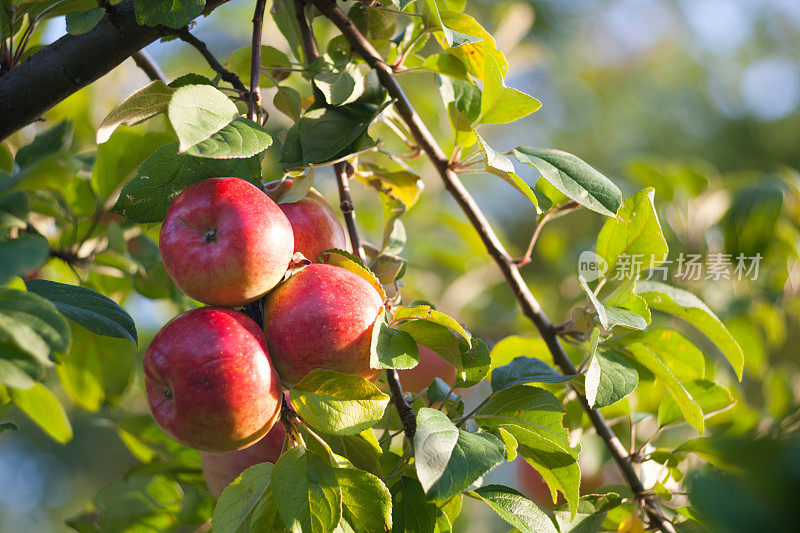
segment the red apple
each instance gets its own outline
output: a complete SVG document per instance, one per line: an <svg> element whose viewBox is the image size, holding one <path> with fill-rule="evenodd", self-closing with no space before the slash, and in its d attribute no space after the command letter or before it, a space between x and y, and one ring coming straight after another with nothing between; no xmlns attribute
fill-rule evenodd
<svg viewBox="0 0 800 533"><path fill-rule="evenodd" d="M290 223L278 206L259 188L241 179L226 177L203 180L187 188L171 202L161 229L159 247L162 259L169 275L185 294L206 304L230 307L243 305L259 298L275 286L284 276L293 254L294 242Z"/></svg>
<svg viewBox="0 0 800 533"><path fill-rule="evenodd" d="M341 267L324 264L311 264L300 270L268 294L264 306L264 330L273 363L282 379L291 384L297 383L311 370L320 368L358 375L373 381L380 371L370 368L370 346L373 324L384 307L377 290L363 278Z"/></svg>
<svg viewBox="0 0 800 533"><path fill-rule="evenodd" d="M188 311L174 318L161 329L147 348L143 362L147 399L154 418L160 427L176 441L201 451L230 452L250 445L268 432L280 415L281 391L279 378L271 362L264 337L257 324L242 313L229 309L205 307Z"/></svg>
<svg viewBox="0 0 800 533"><path fill-rule="evenodd" d="M455 382L455 369L440 357L431 349L422 345L418 345L420 356L420 362L416 367L406 370L398 370L398 372L404 391L418 393L430 385L431 381L437 377L445 381L448 385L452 386Z"/></svg>
<svg viewBox="0 0 800 533"><path fill-rule="evenodd" d="M319 255L323 251L335 248L348 250L344 231L335 212L321 194L312 188L304 198L294 203L279 203L278 205L290 221L293 231L295 246L294 250L301 253L312 262L320 262ZM293 182L288 179L283 182L275 181L270 183L265 186L267 191L274 191L279 188L291 189Z"/></svg>
<svg viewBox="0 0 800 533"><path fill-rule="evenodd" d="M281 453L285 437L285 429L281 423L276 423L270 431L260 440L248 447L234 452L224 453L201 452L202 469L207 484L214 497L218 498L222 491L244 471L251 466L266 462L275 463Z"/></svg>

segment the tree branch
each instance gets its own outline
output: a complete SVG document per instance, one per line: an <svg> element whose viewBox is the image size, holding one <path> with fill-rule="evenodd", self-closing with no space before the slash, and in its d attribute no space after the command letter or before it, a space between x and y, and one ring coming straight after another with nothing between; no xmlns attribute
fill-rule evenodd
<svg viewBox="0 0 800 533"><path fill-rule="evenodd" d="M352 251L360 260L364 261L364 255L357 227L353 202L350 193L348 182L349 178L348 167L353 168L346 162L338 162L333 166L339 192L340 208L345 219ZM386 369L386 375L394 403L397 409L407 437L413 439L416 429L416 416L412 408L405 398L397 371L393 369ZM306 63L310 64L319 57L318 48L311 26L305 14L302 0L294 0L296 17L300 28L301 38ZM313 84L315 100L320 103L324 102L324 97L319 89Z"/></svg>
<svg viewBox="0 0 800 533"><path fill-rule="evenodd" d="M345 13L333 2L326 0L310 0L322 14L334 23L350 43L352 49L357 53L375 70L381 82L395 101L395 108L409 129L417 143L428 155L444 183L445 187L458 204L478 233L488 252L502 272L524 315L533 322L551 352L556 363L565 374L575 373L576 369L564 350L557 336L557 329L543 311L522 277L516 264L506 250L478 205L450 166L449 160L412 106L404 92L393 76L392 70L369 42L360 32ZM603 440L618 466L623 477L638 499L644 502L649 518L653 525L667 532L674 532L673 526L663 515L655 502L647 494L630 460L629 453L622 445L600 412L590 407L584 396L577 394L582 406L587 413L597 433Z"/></svg>
<svg viewBox="0 0 800 533"><path fill-rule="evenodd" d="M248 118L252 120L261 115L260 65L261 61L261 46L263 26L263 17L265 9L266 0L256 0L256 5L253 18L253 28L251 46L251 67L250 90L248 101Z"/></svg>
<svg viewBox="0 0 800 533"><path fill-rule="evenodd" d="M197 49L207 62L212 69L220 75L221 79L229 83L244 97L248 95L248 89L236 74L226 69L216 58L207 47L206 44L189 31L187 27L171 32L183 41Z"/></svg>
<svg viewBox="0 0 800 533"><path fill-rule="evenodd" d="M148 53L144 50L140 50L131 55L136 64L148 77L152 81L162 81L166 83L167 80L163 72L158 65Z"/></svg>
<svg viewBox="0 0 800 533"><path fill-rule="evenodd" d="M349 186L349 178L352 173L352 166L346 162L334 163L334 172L336 179L339 193L340 205L340 209L344 217L352 250L354 255L363 261L364 259L364 254L357 228L354 206L351 196Z"/></svg>
<svg viewBox="0 0 800 533"><path fill-rule="evenodd" d="M134 0L126 0L115 5L114 22L107 15L90 31L79 36L66 35L42 49L20 64L0 77L0 141L21 128L35 121L46 111L75 92L106 74L136 52L162 36L163 28L137 25L134 10ZM207 0L204 14L209 12L228 0Z"/></svg>

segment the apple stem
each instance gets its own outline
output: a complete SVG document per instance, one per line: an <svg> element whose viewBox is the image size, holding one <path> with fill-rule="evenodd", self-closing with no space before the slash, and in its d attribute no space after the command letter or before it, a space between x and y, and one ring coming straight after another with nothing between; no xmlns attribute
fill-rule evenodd
<svg viewBox="0 0 800 533"><path fill-rule="evenodd" d="M292 446L301 445L305 448L305 442L298 426L298 422L299 418L296 412L290 407L286 401L285 396L281 395L282 397L280 420L283 425L290 440Z"/></svg>

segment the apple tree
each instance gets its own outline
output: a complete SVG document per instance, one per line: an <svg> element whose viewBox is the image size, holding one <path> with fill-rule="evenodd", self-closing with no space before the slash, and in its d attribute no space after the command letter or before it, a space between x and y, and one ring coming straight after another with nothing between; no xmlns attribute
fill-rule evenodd
<svg viewBox="0 0 800 533"><path fill-rule="evenodd" d="M60 444L73 438L72 412L84 410L110 426L138 462L123 479L113 479L67 524L78 531L170 530L347 532L471 530L458 517L467 505L484 505L517 531L682 531L735 527L712 494L725 490L745 498L752 480L721 475L749 456L709 437L709 427L755 416L741 385L754 327L740 317L730 329L700 297L652 274L665 266L680 226L662 224L660 188L691 190L686 172L641 167L638 187L611 178L575 154L518 140L489 143L493 132L537 112L540 100L510 86L507 56L463 0L393 0L387 1L255 0L252 18L237 21L250 43L222 59L193 31L197 17L215 17L225 0L0 1L0 139L0 242L0 430L27 432L35 425ZM493 263L509 319L485 313L480 324L457 320L408 281L415 262L406 251L429 238L424 227L408 232L405 222L427 193L442 188L463 215L461 238ZM230 401L245 385L233 377L217 390L195 374L201 363L180 366L185 381L210 389L193 397L178 432L153 409L153 393L177 400L179 389L152 385L148 357L174 349L185 359L200 354L213 360L267 351L285 392L259 387L264 401ZM755 197L742 188L721 223L726 249L766 258L769 273L779 261L757 242L778 227L787 247L798 234L797 179L776 179L776 193ZM595 232L577 268L558 272L582 290L581 297L549 314L537 299L535 246L552 220L582 215ZM225 177L243 192L208 210L214 216L234 211L248 221L228 234L199 228L205 244L231 239L244 253L225 248L226 272L205 272L204 259L178 231L191 225L185 218L168 221L177 197ZM50 108L96 81L131 56L151 80L93 121L93 146L75 146L72 121L39 120ZM142 336L126 308L134 298L166 302L183 318L203 303L228 307L217 316L241 316L258 342L230 344L220 320L174 326L162 337ZM488 184L526 201L532 237L522 254L513 254L461 178L479 173ZM195 49L208 67L169 80L142 48L159 39ZM292 223L293 241L280 242L245 211L252 195ZM545 499L492 477L494 468L512 460L542 479ZM586 439L592 439L616 483L594 486L581 475ZM792 439L774 438L757 445L776 462L770 471L784 482L779 465L798 458ZM261 418L244 440L226 440L234 409L256 409ZM68 35L50 44L30 45L41 23L65 15ZM420 364L439 365L421 387L405 387L406 377ZM301 227L289 213L306 201L324 215ZM271 18L283 38L281 48L262 44L265 18ZM786 509L775 503L764 520L776 530L788 525ZM327 348L353 328L362 336L341 349ZM437 203L427 203L427 232L435 233ZM205 410L223 392L232 412ZM228 278L236 277L243 293L229 299ZM471 331L494 331L493 322L506 330L485 339ZM366 324L353 317L368 307ZM362 286L369 304L356 301ZM313 188L339 193L325 198Z"/></svg>

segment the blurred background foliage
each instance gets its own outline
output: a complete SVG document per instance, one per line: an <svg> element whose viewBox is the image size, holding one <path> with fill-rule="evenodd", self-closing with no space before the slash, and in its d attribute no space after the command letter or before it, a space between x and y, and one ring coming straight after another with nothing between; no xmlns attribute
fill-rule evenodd
<svg viewBox="0 0 800 533"><path fill-rule="evenodd" d="M676 262L668 269L671 281L697 292L724 321L743 347L746 359L744 383L732 388L738 405L708 420L707 435L719 438L687 445L683 451L658 454L660 449L691 441L692 431L682 424L660 432L645 450L653 460L642 464L645 483L657 491L666 484L674 491L689 469L689 486L704 523L732 530L779 530L793 511L800 482L798 443L790 436L800 428L800 362L798 358L800 291L800 102L800 3L792 0L618 0L504 1L476 0L467 9L493 34L510 61L508 84L540 99L543 108L524 121L480 130L493 146L504 151L520 144L561 148L577 155L610 176L627 194L652 185L673 262L682 254L762 254L758 280L675 280ZM23 429L0 436L0 528L4 531L62 531L65 520L82 511L100 488L146 466L165 447L177 447L155 430L146 414L139 367L141 352L162 323L192 304L173 287L157 256L158 227L136 228L95 208L112 206L120 184L153 149L169 141L158 119L135 129L122 128L98 153L94 132L108 111L148 80L130 60L101 80L67 99L45 115L45 122L24 128L6 143L14 154L42 131L67 120L36 148L52 153L29 167L19 188L28 189L32 208L75 228L58 236L57 249L79 244L84 254L100 244L95 265L85 271L52 259L38 275L74 285L77 274L83 283L123 303L136 320L140 337L139 354L125 341L93 336L75 326L73 349L57 376L74 431L74 439L62 447L17 412L6 415ZM496 346L495 358L514 357L519 346L536 357L535 331L522 316L479 240L423 159L411 163L423 176L426 191L404 219L408 238L404 298L431 300L493 346L511 333L522 337ZM568 320L574 307L586 304L577 279L578 255L592 248L602 220L592 212L578 211L548 224L524 273L533 291L556 324ZM536 223L536 213L522 196L491 174L473 174L463 178L512 251L522 255ZM248 44L251 2L234 0L197 24L195 32L221 60ZM399 78L415 106L445 147L453 136L430 73L411 70ZM142 489L153 497L148 504L131 500L130 513L153 511L147 505L180 510L188 522L210 504L206 495L155 480ZM600 442L576 429L575 440L581 439L583 477L587 490L620 481ZM147 47L170 79L191 71L213 75L196 51L177 40ZM632 397L606 409L618 435L630 435L630 420L657 407L662 393L645 384ZM378 241L384 223L375 190L353 184L358 217L368 241ZM735 379L716 349L686 329L715 364L705 372L717 382L730 387ZM504 526L478 508L469 507L455 528L502 531ZM526 492L546 507L548 499L528 467L493 471L498 478L521 476ZM66 32L63 17L39 26L31 44L48 44ZM171 475L197 481L198 454L182 449L184 462ZM291 123L271 105L273 90L265 89L270 129L277 134ZM317 175L316 186L335 204L335 187L326 169ZM264 43L289 51L271 20L266 20ZM265 164L265 182L279 177L278 149L272 148ZM288 84L310 97L308 82L295 73ZM372 133L400 151L389 131L378 125ZM580 410L567 404L572 427L580 427ZM749 503L731 510L726 494L737 495ZM321 41L335 35L328 25L316 24ZM532 186L538 178L532 168L517 168ZM636 426L648 436L658 425L645 420ZM89 372L69 360L94 360ZM671 503L682 508L687 496L677 494ZM172 526L152 519L157 531ZM60 210L45 207L56 197Z"/></svg>

